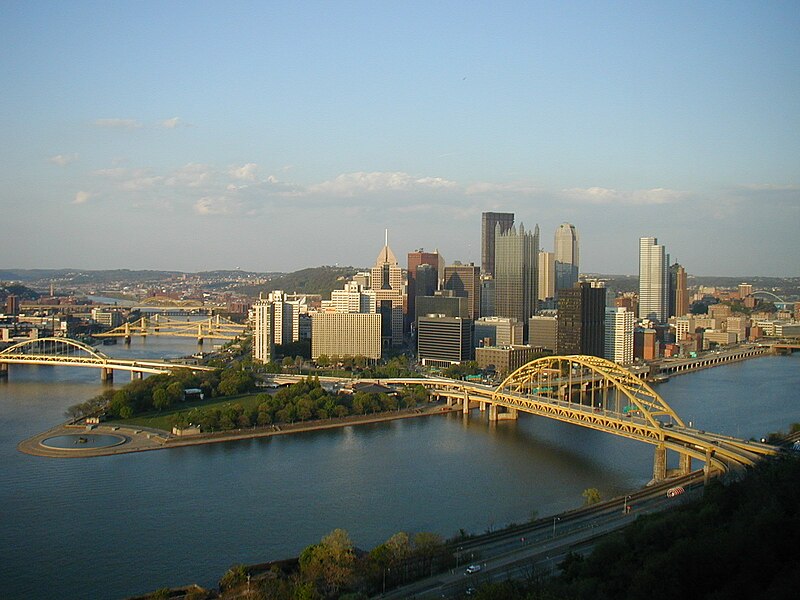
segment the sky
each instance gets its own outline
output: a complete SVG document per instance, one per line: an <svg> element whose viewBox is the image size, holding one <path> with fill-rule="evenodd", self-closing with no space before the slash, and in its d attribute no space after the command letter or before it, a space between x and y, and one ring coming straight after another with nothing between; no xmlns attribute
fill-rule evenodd
<svg viewBox="0 0 800 600"><path fill-rule="evenodd" d="M653 236L693 275L800 276L800 11L795 1L658 2L410 1L112 2L5 0L0 8L0 268L36 268L290 271L318 265L372 266L389 229L389 244L404 266L407 251L438 249L447 261L480 262L480 216L485 211L513 212L526 229L540 225L542 250L553 250L554 231L562 221L574 224L580 235L581 273L637 274L639 236Z"/></svg>

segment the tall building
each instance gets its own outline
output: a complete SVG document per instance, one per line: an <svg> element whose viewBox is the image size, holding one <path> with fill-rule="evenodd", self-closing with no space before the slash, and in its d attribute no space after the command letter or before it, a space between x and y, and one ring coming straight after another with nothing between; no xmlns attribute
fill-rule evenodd
<svg viewBox="0 0 800 600"><path fill-rule="evenodd" d="M437 290L440 273L439 265L441 258L438 252L425 252L422 248L413 252L409 252L407 256L407 312L408 320L412 321L416 313L415 308L416 296L431 296Z"/></svg>
<svg viewBox="0 0 800 600"><path fill-rule="evenodd" d="M579 266L579 241L577 231L573 224L563 223L556 230L554 239L555 285L556 290L572 288L578 282Z"/></svg>
<svg viewBox="0 0 800 600"><path fill-rule="evenodd" d="M641 237L639 247L639 319L649 319L658 323L664 323L668 320L669 300L669 257L663 245L658 245L656 237Z"/></svg>
<svg viewBox="0 0 800 600"><path fill-rule="evenodd" d="M558 339L557 335L558 329L558 318L555 316L548 316L538 315L529 318L529 325L528 342L530 346L540 347L555 353L558 346Z"/></svg>
<svg viewBox="0 0 800 600"><path fill-rule="evenodd" d="M369 359L377 360L381 358L382 339L381 334L381 316L375 312L367 313L348 313L320 312L312 314L312 359L316 360L320 355L335 356L363 356Z"/></svg>
<svg viewBox="0 0 800 600"><path fill-rule="evenodd" d="M343 290L333 290L331 294L331 302L323 301L323 307L332 311L342 313L372 313L376 312L376 298L374 290L364 290L361 285L353 281L345 284Z"/></svg>
<svg viewBox="0 0 800 600"><path fill-rule="evenodd" d="M441 315L431 315L418 318L417 342L418 352L418 360L424 365L446 367L452 364L468 361L473 358L473 337L472 320L458 317L448 317Z"/></svg>
<svg viewBox="0 0 800 600"><path fill-rule="evenodd" d="M276 290L269 293L267 297L267 301L273 303L274 325L273 333L274 343L278 345L300 340L300 316L301 312L305 312L308 308L299 300L289 300L284 292L280 290Z"/></svg>
<svg viewBox="0 0 800 600"><path fill-rule="evenodd" d="M555 252L540 251L538 255L538 300L542 303L555 298Z"/></svg>
<svg viewBox="0 0 800 600"><path fill-rule="evenodd" d="M570 355L577 354L598 356L602 358L605 353L605 325L606 289L592 286L586 283L580 283L576 287L559 291L558 304L557 347L557 353L561 355Z"/></svg>
<svg viewBox="0 0 800 600"><path fill-rule="evenodd" d="M740 283L738 287L739 295L740 299L744 300L743 299L752 294L753 290L752 284L746 283Z"/></svg>
<svg viewBox="0 0 800 600"><path fill-rule="evenodd" d="M480 269L472 263L465 265L457 262L452 265L446 266L444 270L444 289L453 291L457 297L467 298L469 310L469 317L474 320L480 318L481 283L480 274Z"/></svg>
<svg viewBox="0 0 800 600"><path fill-rule="evenodd" d="M689 311L689 300L687 284L687 277L685 269L679 263L675 263L670 268L670 299L669 317L678 317L686 315Z"/></svg>
<svg viewBox="0 0 800 600"><path fill-rule="evenodd" d="M484 212L482 216L481 241L481 272L486 275L495 275L495 239L498 225L501 233L507 232L514 224L514 213L506 213Z"/></svg>
<svg viewBox="0 0 800 600"><path fill-rule="evenodd" d="M388 246L388 232L387 230L385 244L381 250L371 271L370 279L371 287L375 293L376 303L376 311L381 314L382 338L384 345L401 346L403 342L403 333L404 317L403 313L405 289L402 270L394 254Z"/></svg>
<svg viewBox="0 0 800 600"><path fill-rule="evenodd" d="M632 363L634 358L634 340L635 314L623 308L606 308L605 325L605 358L622 365L628 365Z"/></svg>
<svg viewBox="0 0 800 600"><path fill-rule="evenodd" d="M494 317L484 317L474 322L474 346L495 346L504 347L522 345L524 337L524 328L523 324L512 318Z"/></svg>
<svg viewBox="0 0 800 600"><path fill-rule="evenodd" d="M274 331L275 327L274 316L274 303L266 299L260 299L252 305L254 317L253 346L252 347L253 359L258 362L265 363L271 362L274 357Z"/></svg>
<svg viewBox="0 0 800 600"><path fill-rule="evenodd" d="M525 231L524 225L520 223L519 230L514 226L504 233L498 223L495 234L495 316L515 318L527 327L528 319L536 313L538 298L538 271L539 229L537 224L533 233Z"/></svg>

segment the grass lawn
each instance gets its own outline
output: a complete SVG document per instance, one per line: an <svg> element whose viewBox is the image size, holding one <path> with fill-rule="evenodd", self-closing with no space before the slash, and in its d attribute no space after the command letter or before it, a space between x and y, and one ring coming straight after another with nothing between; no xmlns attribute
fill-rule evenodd
<svg viewBox="0 0 800 600"><path fill-rule="evenodd" d="M186 414L196 408L206 409L216 407L220 408L230 404L241 404L246 412L257 408L260 402L258 398L262 392L251 394L212 398L212 399L183 402L161 412L151 412L135 416L129 419L120 419L108 422L121 425L154 428L166 431L171 431L175 416L182 413Z"/></svg>

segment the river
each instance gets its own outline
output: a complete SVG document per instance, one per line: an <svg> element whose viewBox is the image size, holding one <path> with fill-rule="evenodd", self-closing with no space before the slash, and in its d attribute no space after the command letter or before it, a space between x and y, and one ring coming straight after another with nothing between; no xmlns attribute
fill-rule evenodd
<svg viewBox="0 0 800 600"><path fill-rule="evenodd" d="M579 506L583 489L594 486L607 498L644 485L651 477L653 447L524 414L519 421L490 425L474 411L470 421L454 414L262 439L87 459L45 459L16 452L16 443L63 420L64 409L103 390L98 371L91 369L11 365L9 381L0 381L0 574L5 598L122 598L163 587L195 582L210 587L232 564L261 562L292 556L336 527L347 529L355 543L366 550L398 531L436 531L447 538L463 530L478 533ZM800 420L800 353L790 357L766 357L680 376L657 388L680 416L702 429L744 437L759 437ZM195 343L151 338L144 342L102 348L117 357L172 357L196 352Z"/></svg>

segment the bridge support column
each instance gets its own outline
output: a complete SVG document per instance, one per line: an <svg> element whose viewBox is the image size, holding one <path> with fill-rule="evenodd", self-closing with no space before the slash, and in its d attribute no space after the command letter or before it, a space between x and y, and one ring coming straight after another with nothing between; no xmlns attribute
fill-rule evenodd
<svg viewBox="0 0 800 600"><path fill-rule="evenodd" d="M139 380L143 378L143 373L140 371L131 371L131 381L135 380L139 379Z"/></svg>
<svg viewBox="0 0 800 600"><path fill-rule="evenodd" d="M104 367L100 371L101 382L109 382L113 381L113 369Z"/></svg>
<svg viewBox="0 0 800 600"><path fill-rule="evenodd" d="M680 475L687 475L691 472L692 468L692 457L687 454L680 454L679 461L679 469Z"/></svg>
<svg viewBox="0 0 800 600"><path fill-rule="evenodd" d="M4 363L0 363L0 379L9 377L8 376L8 364Z"/></svg>
<svg viewBox="0 0 800 600"><path fill-rule="evenodd" d="M464 395L462 402L462 411L464 416L469 416L470 409L470 405L469 396L467 392L465 390Z"/></svg>
<svg viewBox="0 0 800 600"><path fill-rule="evenodd" d="M487 407L487 403L485 401L481 401L480 403L479 401L479 408L480 412L485 412Z"/></svg>
<svg viewBox="0 0 800 600"><path fill-rule="evenodd" d="M518 413L517 409L510 409L506 412L499 412L497 416L497 420L518 420Z"/></svg>
<svg viewBox="0 0 800 600"><path fill-rule="evenodd" d="M452 407L454 404L453 398L449 396L447 396L446 399L446 404L448 407Z"/></svg>
<svg viewBox="0 0 800 600"><path fill-rule="evenodd" d="M704 486L708 484L710 477L711 463L712 451L709 447L706 450L706 455L705 462L703 470L704 474Z"/></svg>
<svg viewBox="0 0 800 600"><path fill-rule="evenodd" d="M656 482L663 481L666 477L666 446L660 445L655 448L654 457L653 478Z"/></svg>
<svg viewBox="0 0 800 600"><path fill-rule="evenodd" d="M489 407L489 413L488 418L490 422L496 422L497 420L498 408L496 404L490 404Z"/></svg>

